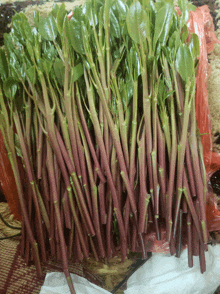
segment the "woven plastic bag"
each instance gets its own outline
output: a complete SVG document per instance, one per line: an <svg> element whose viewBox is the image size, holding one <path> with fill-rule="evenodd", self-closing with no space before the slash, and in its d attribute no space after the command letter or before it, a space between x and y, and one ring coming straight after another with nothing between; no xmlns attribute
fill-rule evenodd
<svg viewBox="0 0 220 294"><path fill-rule="evenodd" d="M190 18L188 22L189 33L195 33L198 35L200 42L200 52L198 72L196 79L196 111L197 123L200 131L202 144L203 144L204 160L206 168L206 171L209 176L214 172L220 168L220 154L212 152L212 141L211 126L209 108L208 103L208 99L207 82L210 70L211 70L207 60L208 55L213 49L215 44L220 43L220 42L215 35L214 28L213 20L210 14L210 11L207 5L205 5L198 8L190 13Z"/></svg>
<svg viewBox="0 0 220 294"><path fill-rule="evenodd" d="M205 252L206 264L206 272L201 275L199 257L193 256L194 266L191 268L188 267L188 258L187 249L183 250L180 258L163 253L156 253L141 267L127 280L127 290L123 293L128 294L143 294L147 293L168 294L213 294L219 285L220 277L220 244L213 246L209 246L208 252Z"/></svg>
<svg viewBox="0 0 220 294"><path fill-rule="evenodd" d="M209 177L216 171L220 168L220 154L212 151L212 142L211 125L208 101L207 80L211 69L207 59L208 55L213 49L215 44L220 43L220 42L216 37L214 31L214 27L213 20L210 14L210 11L207 5L198 8L193 12L191 12L190 17L188 24L189 32L191 33L195 33L199 36L200 42L200 50L199 65L197 77L196 102L196 111L197 123L200 131L202 144L203 144L204 161L206 169L207 175ZM209 231L215 231L220 230L220 212L215 198L211 190L209 188L206 207L207 223Z"/></svg>
<svg viewBox="0 0 220 294"><path fill-rule="evenodd" d="M13 214L16 219L20 221L22 220L22 216L18 193L15 182L14 176L8 156L7 151L4 144L3 138L1 132L0 135L0 181L1 189L3 193L10 208L10 212ZM22 168L20 168L20 171L22 171ZM21 164L20 167L22 167Z"/></svg>

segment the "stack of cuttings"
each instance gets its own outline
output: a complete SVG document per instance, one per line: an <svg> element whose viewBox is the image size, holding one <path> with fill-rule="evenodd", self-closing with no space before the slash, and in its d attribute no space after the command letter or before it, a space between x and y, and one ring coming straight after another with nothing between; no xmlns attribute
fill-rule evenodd
<svg viewBox="0 0 220 294"><path fill-rule="evenodd" d="M64 270L71 292L75 294L68 270L68 260L81 261L91 257L105 261L118 254L124 262L128 253L142 249L142 258L146 258L145 244L150 234L156 232L157 239L161 239L161 227L166 226L166 238L172 254L181 255L182 232L186 232L190 267L193 267L193 255L200 255L201 272L205 272L205 253L209 239L205 209L207 187L202 147L196 121L195 104L196 76L200 51L198 35L189 33L186 25L190 12L196 8L186 0L178 0L181 13L177 13L172 1L154 1L88 0L84 5L75 7L71 20L67 16L65 5L57 6L42 20L38 12L34 14L35 26L31 27L24 13L17 14L13 17L11 33L4 36L4 47L0 51L0 126L16 182L23 215L21 250L26 262L33 257L38 275L42 275L41 262L47 262L49 255L62 260ZM22 186L16 155L21 156L27 180L25 187Z"/></svg>

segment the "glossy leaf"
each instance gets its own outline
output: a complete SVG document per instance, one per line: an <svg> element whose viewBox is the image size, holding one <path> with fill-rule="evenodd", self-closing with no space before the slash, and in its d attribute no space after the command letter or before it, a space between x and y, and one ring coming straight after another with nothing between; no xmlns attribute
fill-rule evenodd
<svg viewBox="0 0 220 294"><path fill-rule="evenodd" d="M110 31L111 35L117 38L120 38L120 26L119 22L114 13L111 8L110 13Z"/></svg>
<svg viewBox="0 0 220 294"><path fill-rule="evenodd" d="M53 67L55 74L56 77L59 84L61 85L65 84L64 83L65 67L62 61L63 60L61 60L58 58L57 58L54 63Z"/></svg>
<svg viewBox="0 0 220 294"><path fill-rule="evenodd" d="M34 66L31 66L26 72L26 74L28 78L33 85L36 83L36 71Z"/></svg>
<svg viewBox="0 0 220 294"><path fill-rule="evenodd" d="M81 26L81 30L83 38L83 45L85 52L89 52L91 49L90 39L90 35L85 24L82 21Z"/></svg>
<svg viewBox="0 0 220 294"><path fill-rule="evenodd" d="M130 51L130 54L131 58L134 71L134 79L136 80L141 73L140 64L140 63L137 51L136 51L133 46Z"/></svg>
<svg viewBox="0 0 220 294"><path fill-rule="evenodd" d="M146 7L150 6L149 5L150 0L141 0L141 4Z"/></svg>
<svg viewBox="0 0 220 294"><path fill-rule="evenodd" d="M189 10L187 6L188 1L186 0L178 0L178 5L181 11L181 18L183 23L181 24L184 25L188 21L190 13L189 14Z"/></svg>
<svg viewBox="0 0 220 294"><path fill-rule="evenodd" d="M23 158L23 154L21 148L19 138L17 133L14 133L14 143L17 156Z"/></svg>
<svg viewBox="0 0 220 294"><path fill-rule="evenodd" d="M140 40L146 39L146 38L149 34L149 23L147 14L141 5L139 1L135 1L130 7L127 13L127 17L126 20L128 32L130 36L136 43L140 43Z"/></svg>
<svg viewBox="0 0 220 294"><path fill-rule="evenodd" d="M119 13L119 17L120 17L124 19L126 19L126 14L128 9L127 4L120 0L116 0L114 4L115 4L116 8L117 9Z"/></svg>
<svg viewBox="0 0 220 294"><path fill-rule="evenodd" d="M82 11L84 15L85 15L89 22L90 26L96 26L98 23L98 18L96 9L94 8L93 1L91 0L87 0L84 5Z"/></svg>
<svg viewBox="0 0 220 294"><path fill-rule="evenodd" d="M179 46L181 41L180 40L180 35L178 31L175 31L171 36L169 40L169 48L172 49L174 48L175 52L177 50Z"/></svg>
<svg viewBox="0 0 220 294"><path fill-rule="evenodd" d="M79 79L84 73L84 71L83 67L81 63L80 63L74 67L72 73L73 78L72 81L73 83Z"/></svg>
<svg viewBox="0 0 220 294"><path fill-rule="evenodd" d="M69 20L71 21L66 21L65 23L67 35L67 37L70 43L76 52L81 53L79 54L84 54L83 40L82 31L82 26L80 21L79 21L74 17L73 17Z"/></svg>
<svg viewBox="0 0 220 294"><path fill-rule="evenodd" d="M60 34L62 34L63 30L63 24L66 13L65 5L66 4L62 3L57 12L57 18L56 16L57 22L57 27Z"/></svg>
<svg viewBox="0 0 220 294"><path fill-rule="evenodd" d="M56 39L58 32L57 26L54 18L51 14L49 16L42 20L39 24L39 32L44 39L48 41L54 41Z"/></svg>
<svg viewBox="0 0 220 294"><path fill-rule="evenodd" d="M191 78L194 72L194 64L192 56L189 48L184 44L182 44L179 48L177 52L175 64L176 64L176 68L177 70L184 82L188 82L186 81Z"/></svg>
<svg viewBox="0 0 220 294"><path fill-rule="evenodd" d="M44 71L49 74L53 66L53 61L45 60L43 60L43 63Z"/></svg>
<svg viewBox="0 0 220 294"><path fill-rule="evenodd" d="M35 44L34 49L35 57L37 61L38 63L38 61L41 57L42 51L42 46L41 37L38 33L35 37Z"/></svg>
<svg viewBox="0 0 220 294"><path fill-rule="evenodd" d="M34 37L32 31L32 29L25 14L21 13L19 13L20 21L19 20L20 28L20 32L21 32L24 39L28 39L32 44L33 46L34 42Z"/></svg>
<svg viewBox="0 0 220 294"><path fill-rule="evenodd" d="M3 79L6 79L8 76L8 66L6 57L4 49L0 48L0 74L2 78L3 76Z"/></svg>
<svg viewBox="0 0 220 294"><path fill-rule="evenodd" d="M18 84L17 79L16 79L12 77L8 77L4 82L3 85L3 89L5 94L7 98L12 99L13 99L16 93L18 88Z"/></svg>
<svg viewBox="0 0 220 294"><path fill-rule="evenodd" d="M28 53L32 60L33 57L34 59L34 49L30 42L27 40L26 42L26 46Z"/></svg>
<svg viewBox="0 0 220 294"><path fill-rule="evenodd" d="M165 45L167 40L172 23L173 17L174 8L173 4L165 3L159 10L156 15L155 26L154 36L153 41L153 48L155 49L157 41L159 40L162 44L163 45Z"/></svg>
<svg viewBox="0 0 220 294"><path fill-rule="evenodd" d="M59 5L55 3L53 6L53 8L51 12L52 15L55 19L57 16L57 14L59 10Z"/></svg>
<svg viewBox="0 0 220 294"><path fill-rule="evenodd" d="M41 20L40 16L40 12L38 11L33 11L33 15L36 26L37 28Z"/></svg>
<svg viewBox="0 0 220 294"><path fill-rule="evenodd" d="M19 42L23 43L22 42L24 39L23 30L21 32L20 25L21 19L19 13L17 13L13 16L12 21L12 31L17 38L18 38Z"/></svg>
<svg viewBox="0 0 220 294"><path fill-rule="evenodd" d="M44 52L43 57L45 59L52 60L50 61L54 60L57 55L57 50L56 50L54 45L52 44L50 44L49 48Z"/></svg>
<svg viewBox="0 0 220 294"><path fill-rule="evenodd" d="M183 44L187 39L189 35L188 28L186 24L185 23L182 29L182 31L181 38Z"/></svg>
<svg viewBox="0 0 220 294"><path fill-rule="evenodd" d="M39 69L42 73L46 73L49 74L53 65L53 61L45 60L47 59L40 58L38 63L38 67Z"/></svg>
<svg viewBox="0 0 220 294"><path fill-rule="evenodd" d="M200 56L200 43L199 38L197 34L192 33L190 36L190 40L188 45L193 58L194 59Z"/></svg>

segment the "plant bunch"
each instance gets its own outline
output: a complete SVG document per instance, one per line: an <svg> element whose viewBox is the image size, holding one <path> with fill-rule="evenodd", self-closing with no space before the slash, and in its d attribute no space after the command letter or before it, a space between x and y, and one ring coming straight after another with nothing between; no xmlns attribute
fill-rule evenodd
<svg viewBox="0 0 220 294"><path fill-rule="evenodd" d="M172 1L158 1L88 0L83 7L74 7L73 15L69 21L64 5L56 6L46 18L41 19L38 13L34 14L35 27L31 28L23 12L13 16L11 33L4 36L4 48L0 49L0 125L17 185L23 216L22 254L27 263L32 252L38 274L42 274L40 260L46 262L48 254L62 258L64 271L72 294L74 290L68 270L68 258L80 261L92 256L97 259L107 259L119 251L123 262L129 250L134 251L141 247L143 258L146 258L145 245L150 232L156 232L157 240L161 239L161 228L165 225L171 253L181 254L182 232L187 225L188 239L189 267L193 262L192 256L199 254L201 262L201 271L205 271L204 251L207 250L208 235L205 212L206 196L206 175L203 160L203 154L196 122L195 106L196 75L200 50L199 40L196 34L189 34L187 24L190 12L195 7L185 0L178 1L181 13L177 13ZM16 154L22 158L26 176L25 188L22 183L16 159Z"/></svg>

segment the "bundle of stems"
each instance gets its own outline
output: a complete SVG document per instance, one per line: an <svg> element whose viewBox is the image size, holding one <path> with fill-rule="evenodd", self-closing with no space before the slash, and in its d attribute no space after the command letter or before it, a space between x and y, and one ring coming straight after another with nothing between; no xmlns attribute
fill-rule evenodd
<svg viewBox="0 0 220 294"><path fill-rule="evenodd" d="M142 250L142 258L146 258L145 244L150 234L155 233L159 241L161 237L161 228L165 225L171 254L181 255L182 232L187 231L189 266L193 266L193 255L200 255L201 271L205 271L204 253L207 249L208 235L205 212L206 198L206 175L203 160L203 153L196 121L195 106L196 75L199 53L199 40L196 34L189 35L186 23L188 19L190 10L195 8L188 1L182 0L178 3L182 13L178 16L172 1L156 1L88 0L83 7L74 7L72 19L68 19L64 4L55 7L44 20L35 12L35 28L31 27L23 13L16 14L13 19L11 33L4 36L5 46L0 51L0 127L16 181L23 217L21 252L27 265L33 258L39 277L41 273L41 261L46 262L51 255L61 260L71 293L75 293L68 269L68 260L79 261L93 257L97 260L102 259L106 262L113 254L120 254L123 262L129 251ZM21 156L26 176L24 186L17 163L16 155Z"/></svg>

